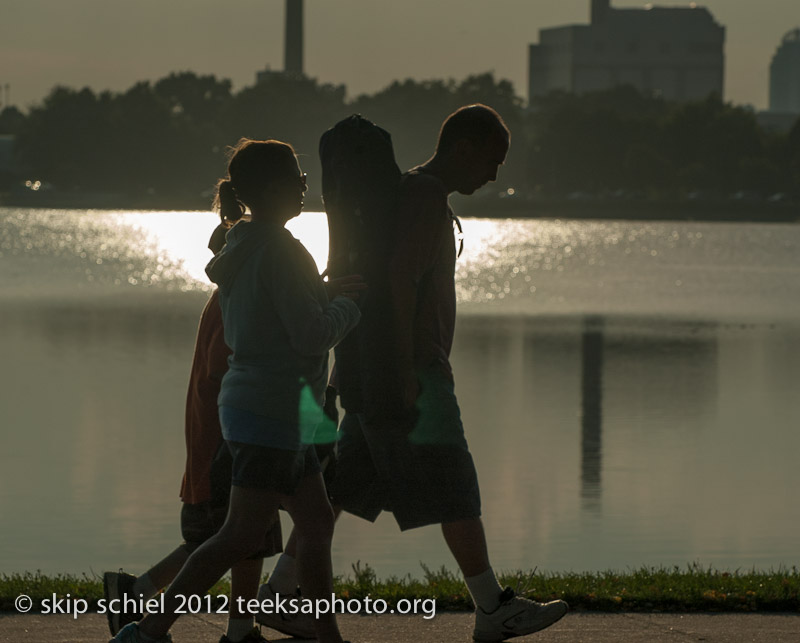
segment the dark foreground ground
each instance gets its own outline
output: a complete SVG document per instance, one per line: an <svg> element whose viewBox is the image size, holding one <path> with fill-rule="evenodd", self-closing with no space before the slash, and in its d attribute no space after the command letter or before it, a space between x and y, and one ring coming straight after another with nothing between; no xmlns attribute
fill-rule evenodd
<svg viewBox="0 0 800 643"><path fill-rule="evenodd" d="M521 642L562 643L684 643L702 641L717 643L800 643L800 614L711 614L571 613L554 626L542 632L512 640ZM343 616L340 621L343 635L354 643L470 643L473 623L472 615L467 613L443 613L431 620L407 616ZM0 614L0 642L63 643L105 642L110 638L104 616L84 615L75 620L67 616ZM183 617L172 630L175 643L217 643L224 630L225 617L221 615ZM271 641L294 641L265 628L262 633Z"/></svg>

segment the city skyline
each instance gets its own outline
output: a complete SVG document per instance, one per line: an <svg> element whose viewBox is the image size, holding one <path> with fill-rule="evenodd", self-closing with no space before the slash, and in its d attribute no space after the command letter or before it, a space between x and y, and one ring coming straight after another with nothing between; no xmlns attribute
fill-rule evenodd
<svg viewBox="0 0 800 643"><path fill-rule="evenodd" d="M10 85L10 103L23 109L40 102L56 84L122 92L138 81L154 80L180 70L232 79L235 90L254 83L257 71L283 68L284 0L238 0L224 4L211 0L167 4L149 0L126 4L97 0L71 0L70 4L51 0L0 0L6 28L0 44L0 86ZM308 75L324 82L346 85L350 99L361 93L375 93L394 80L448 78L462 79L471 73L494 72L496 77L511 80L519 97L527 95L527 46L538 41L540 28L589 23L589 0L506 0L490 4L484 0L439 0L436 4L415 0L393 3L370 0L305 0L305 68ZM800 24L796 0L767 0L757 3L740 0L710 0L701 2L726 29L725 100L767 109L769 64L784 34ZM645 3L615 0L613 7L642 7ZM659 6L687 6L688 2L664 1Z"/></svg>

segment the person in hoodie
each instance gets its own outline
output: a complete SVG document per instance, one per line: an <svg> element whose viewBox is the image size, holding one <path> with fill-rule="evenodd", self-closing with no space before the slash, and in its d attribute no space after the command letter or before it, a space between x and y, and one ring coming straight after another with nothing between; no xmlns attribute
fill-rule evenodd
<svg viewBox="0 0 800 643"><path fill-rule="evenodd" d="M302 210L306 182L291 146L275 140L257 141L242 139L234 149L228 165L228 176L217 184L221 216L237 219L248 209L252 220L238 223L226 234L226 245L205 270L219 289L226 343L232 350L218 400L222 432L232 456L232 483L228 516L221 530L193 553L166 592L164 613L148 614L140 621L125 626L112 641L116 643L170 642L169 629L177 618L183 596L203 595L233 564L246 558L259 548L279 506L288 510L296 529L299 583L305 599L331 599L332 581L330 550L334 519L313 444L331 442L337 427L323 414L322 403L328 376L328 352L360 321L360 311L354 301L366 286L358 276L347 277L325 286L309 253L283 226ZM314 621L319 643L342 643L335 615L329 612Z"/></svg>
<svg viewBox="0 0 800 643"><path fill-rule="evenodd" d="M214 290L204 306L198 326L186 400L185 423L186 461L180 494L183 503L180 518L183 543L141 575L137 576L121 571L103 573L104 598L107 606L119 605L121 609L109 609L106 613L112 636L129 623L143 617L125 599L150 600L176 577L192 552L221 528L228 512L231 482L231 455L222 436L217 401L231 351L224 341L224 331L218 290ZM231 595L226 632L218 643L266 643L254 624L254 615L240 606L256 598L263 567L263 559L282 551L282 534L280 521L276 519L265 534L259 549L246 559L235 563L231 569ZM224 217L211 236L207 247L216 255L225 244L225 234L239 219L241 212L235 211Z"/></svg>

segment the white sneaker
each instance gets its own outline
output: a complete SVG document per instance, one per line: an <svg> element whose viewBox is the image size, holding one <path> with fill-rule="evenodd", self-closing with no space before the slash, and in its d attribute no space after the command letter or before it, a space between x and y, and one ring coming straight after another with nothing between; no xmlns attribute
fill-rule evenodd
<svg viewBox="0 0 800 643"><path fill-rule="evenodd" d="M557 600L546 603L541 603L516 596L512 588L506 588L501 595L501 603L494 611L487 613L480 608L476 608L476 618L473 636L474 641L482 643L496 643L514 637L530 634L548 627L558 621L566 614L568 607L567 603L561 600Z"/></svg>
<svg viewBox="0 0 800 643"><path fill-rule="evenodd" d="M299 591L294 594L279 594L273 591L267 582L260 586L256 599L261 603L266 600L270 600L274 609L270 611L261 611L255 615L256 622L287 635L302 639L316 639L313 616L307 613L295 612L289 603L290 599L300 599ZM279 603L283 605L282 609L278 608ZM299 611L300 606L297 602L296 606Z"/></svg>

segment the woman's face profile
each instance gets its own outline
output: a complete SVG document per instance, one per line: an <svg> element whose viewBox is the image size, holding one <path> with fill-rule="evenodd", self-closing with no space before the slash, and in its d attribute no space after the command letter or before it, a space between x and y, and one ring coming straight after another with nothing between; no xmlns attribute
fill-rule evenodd
<svg viewBox="0 0 800 643"><path fill-rule="evenodd" d="M289 218L299 215L303 207L303 195L307 189L306 180L306 174L302 172L298 164L294 162L287 170L278 177L272 176L267 180L264 192L264 197L274 210Z"/></svg>

